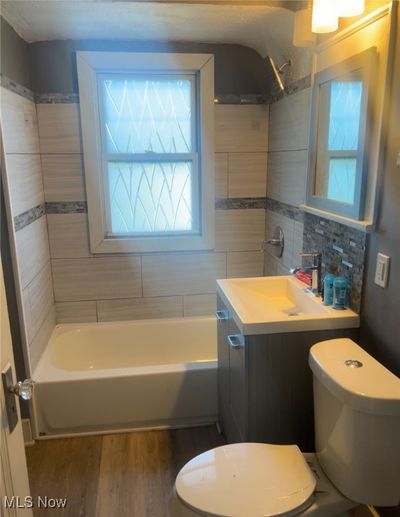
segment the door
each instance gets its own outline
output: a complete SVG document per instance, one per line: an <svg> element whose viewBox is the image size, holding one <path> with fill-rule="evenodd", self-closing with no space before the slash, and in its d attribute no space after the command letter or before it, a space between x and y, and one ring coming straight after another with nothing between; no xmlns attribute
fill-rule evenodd
<svg viewBox="0 0 400 517"><path fill-rule="evenodd" d="M6 395L3 388L4 383L0 382L0 402L1 416L0 420L1 432L0 440L1 454L0 491L1 499L0 503L1 515L7 517L32 517L31 504L27 468L20 413L18 400L15 404L18 420L14 429L10 432L6 408ZM15 383L15 369L7 307L2 266L0 261L0 278L1 304L0 308L1 316L0 371L5 373L11 365L12 377L12 382Z"/></svg>

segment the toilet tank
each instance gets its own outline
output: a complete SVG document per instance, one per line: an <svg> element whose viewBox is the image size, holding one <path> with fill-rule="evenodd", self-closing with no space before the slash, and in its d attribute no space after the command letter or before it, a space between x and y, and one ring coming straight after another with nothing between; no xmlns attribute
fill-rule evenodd
<svg viewBox="0 0 400 517"><path fill-rule="evenodd" d="M400 501L400 380L350 339L335 339L318 343L310 349L309 363L313 373L316 447L317 457L322 468L333 484L348 498L359 503L381 506L397 506Z"/></svg>

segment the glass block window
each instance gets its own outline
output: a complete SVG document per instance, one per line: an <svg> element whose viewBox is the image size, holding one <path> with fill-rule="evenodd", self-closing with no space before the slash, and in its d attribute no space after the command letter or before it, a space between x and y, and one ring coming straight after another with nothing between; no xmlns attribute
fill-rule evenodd
<svg viewBox="0 0 400 517"><path fill-rule="evenodd" d="M101 102L103 144L105 163L105 180L108 190L106 198L107 228L109 235L157 235L192 233L198 232L198 192L196 117L196 83L194 75L170 76L155 74L122 77L118 74L98 77Z"/></svg>

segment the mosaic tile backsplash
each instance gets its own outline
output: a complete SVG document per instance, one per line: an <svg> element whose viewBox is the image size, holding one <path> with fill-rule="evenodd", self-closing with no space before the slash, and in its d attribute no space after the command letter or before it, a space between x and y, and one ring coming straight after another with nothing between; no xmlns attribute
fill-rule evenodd
<svg viewBox="0 0 400 517"><path fill-rule="evenodd" d="M350 284L350 306L355 312L360 312L364 266L366 247L366 234L350 227L309 214L304 214L304 241L303 248L304 252L322 252L322 274L329 272L338 275L348 277Z"/></svg>

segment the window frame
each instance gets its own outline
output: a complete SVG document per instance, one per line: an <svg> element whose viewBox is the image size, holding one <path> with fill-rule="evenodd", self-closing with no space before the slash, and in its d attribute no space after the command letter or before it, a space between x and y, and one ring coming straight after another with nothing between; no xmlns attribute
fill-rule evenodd
<svg viewBox="0 0 400 517"><path fill-rule="evenodd" d="M376 52L375 48L370 48L335 65L321 71L315 77L312 91L310 137L308 171L307 206L327 211L359 221L364 218L365 198L369 172L368 147L370 139L370 133L369 128L372 116L373 91L372 78L373 62ZM358 140L358 147L356 151L342 153L342 157L356 157L356 172L354 202L350 204L327 198L320 197L316 194L317 176L317 156L321 156L320 151L321 144L325 145L327 140L330 102L330 89L329 95L325 95L324 104L321 93L321 87L329 82L353 74L358 74L363 85ZM328 162L329 151L324 149L325 167Z"/></svg>
<svg viewBox="0 0 400 517"><path fill-rule="evenodd" d="M83 148L88 209L90 251L95 254L108 253L174 251L213 249L214 245L214 91L214 58L212 54L102 52L77 51L77 63ZM198 194L192 197L194 217L198 214L197 228L189 232L170 232L146 235L132 234L110 234L110 219L108 209L108 184L106 155L110 156L105 146L99 80L108 75L114 76L119 74L123 77L136 76L190 76L195 82L195 92L196 120L192 124L192 144L198 144L192 149L194 181L198 183ZM149 161L161 161L167 154L155 153L144 157ZM116 161L123 161L121 153ZM175 155L170 154L168 162Z"/></svg>

